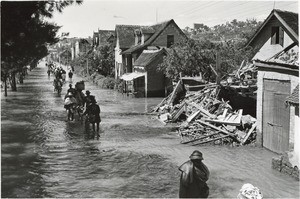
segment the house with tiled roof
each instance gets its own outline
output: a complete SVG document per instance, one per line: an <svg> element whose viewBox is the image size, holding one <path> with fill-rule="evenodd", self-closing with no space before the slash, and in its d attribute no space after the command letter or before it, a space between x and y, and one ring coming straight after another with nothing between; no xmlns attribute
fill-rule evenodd
<svg viewBox="0 0 300 199"><path fill-rule="evenodd" d="M126 87L130 92L139 93L139 96L149 97L164 96L166 95L168 87L170 87L170 81L167 80L163 73L157 70L158 66L162 61L167 51L163 48L168 48L176 42L188 38L178 26L173 19L150 26L138 26L133 29L130 39L131 43L127 43L128 48L118 52L122 55L122 64L116 65L116 71L119 74L115 77L126 81L126 85L130 85L130 88ZM134 73L136 75L131 75L130 73ZM131 80L127 79L131 76ZM142 72L145 75L141 75Z"/></svg>
<svg viewBox="0 0 300 199"><path fill-rule="evenodd" d="M298 13L283 11L274 9L250 39L247 45L253 47L256 53L252 59L254 64L258 71L257 78L257 104L256 108L257 124L257 143L270 150L278 153L282 153L293 149L299 158L299 141L295 138L299 138L299 129L294 127L299 121L299 107L291 106L287 106L285 102L299 83L299 49L298 26Z"/></svg>

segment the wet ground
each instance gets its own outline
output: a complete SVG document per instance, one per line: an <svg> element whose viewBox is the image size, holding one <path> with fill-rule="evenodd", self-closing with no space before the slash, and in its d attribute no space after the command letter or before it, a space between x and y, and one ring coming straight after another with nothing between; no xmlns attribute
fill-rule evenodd
<svg viewBox="0 0 300 199"><path fill-rule="evenodd" d="M86 81L86 88L95 96L101 108L101 115L102 119L100 136L100 140L88 138L84 132L83 126L78 122L69 122L63 106L63 98L69 85L65 84L61 96L53 92L52 77L48 79L45 66L43 61L39 67L31 71L24 81L24 85L18 85L18 92L8 92L8 97L1 96L1 179L2 197L40 197L74 197L78 198L89 197L178 197L179 174L178 167L189 158L188 157L193 150L198 149L204 153L204 162L210 170L211 174L208 184L211 198L235 198L244 183L250 183L258 187L266 198L299 198L299 182L290 177L271 169L271 158L277 155L267 150L248 146L242 147L220 146L189 146L180 144L180 139L171 127L167 127L162 124L152 115L146 114L152 107L160 102L162 98L131 98L110 90L102 90ZM73 81L74 83L82 79L75 75Z"/></svg>

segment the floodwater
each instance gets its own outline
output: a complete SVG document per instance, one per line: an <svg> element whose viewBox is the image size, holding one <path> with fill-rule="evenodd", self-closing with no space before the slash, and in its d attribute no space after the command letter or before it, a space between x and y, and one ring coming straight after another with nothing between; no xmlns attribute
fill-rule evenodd
<svg viewBox="0 0 300 199"><path fill-rule="evenodd" d="M79 122L68 122L66 113L63 107L63 98L68 86L64 86L61 97L53 92L52 77L48 79L43 61L40 66L30 72L23 84L18 86L18 92L9 92L9 96L5 98L2 90L1 109L1 196L17 198L68 197L84 198L91 197L101 198L106 197L178 197L179 183L180 174L177 168L186 161L193 150L197 149L203 152L204 162L210 170L211 174L208 184L210 188L210 198L235 198L243 184L250 183L259 188L263 194L265 198L299 198L299 181L271 169L271 158L277 155L265 149L247 146L243 147L219 146L190 146L180 144L180 139L172 127L167 127L162 124L151 115L145 113L152 107L160 102L162 98L131 98L110 90L99 89L87 82L86 87L96 98L101 107L101 115L102 119L100 136L100 140L88 138L84 132L83 127ZM73 82L79 81L81 77L73 76Z"/></svg>

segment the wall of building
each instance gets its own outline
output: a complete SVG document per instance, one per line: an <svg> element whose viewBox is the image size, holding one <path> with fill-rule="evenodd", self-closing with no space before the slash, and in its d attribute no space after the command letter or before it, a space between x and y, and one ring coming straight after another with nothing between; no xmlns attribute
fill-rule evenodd
<svg viewBox="0 0 300 199"><path fill-rule="evenodd" d="M297 76L270 71L258 71L257 80L257 88L258 86L257 93L257 111L256 115L257 117L257 144L261 146L262 146L262 136L263 122L262 118L263 112L263 91L264 87L263 82L264 79L283 80L289 80L291 84L291 88L290 92L291 94L293 90L299 83L299 77ZM295 127L294 129L295 123L295 111L292 111L293 107L291 107L290 114L290 127L289 138L290 146L294 146L294 141Z"/></svg>
<svg viewBox="0 0 300 199"><path fill-rule="evenodd" d="M293 118L294 122L294 155L298 158L296 158L299 164L300 156L300 126L299 109L299 105L298 107L294 107L293 105L292 110L294 114L294 120ZM299 165L298 166L300 169Z"/></svg>
<svg viewBox="0 0 300 199"><path fill-rule="evenodd" d="M119 40L117 36L117 38L115 50L115 79L118 79L119 78L121 74L122 62L122 54L121 56L122 50L120 49Z"/></svg>
<svg viewBox="0 0 300 199"><path fill-rule="evenodd" d="M151 45L154 46L159 46L166 47L167 45L167 35L174 35L174 42L176 42L183 38L185 38L184 37L181 32L174 23L170 23L165 29L155 40Z"/></svg>
<svg viewBox="0 0 300 199"><path fill-rule="evenodd" d="M268 24L262 29L260 33L257 37L252 43L251 46L256 47L258 47L259 51L257 52L253 58L253 60L257 59L261 60L265 60L271 57L293 43L293 41L289 35L287 33L285 29L284 32L284 38L283 47L279 44L271 45L271 31L272 27L277 26L284 28L283 27L280 22L276 19L275 18L271 20L270 20Z"/></svg>
<svg viewBox="0 0 300 199"><path fill-rule="evenodd" d="M146 69L147 73L147 97L164 97L165 95L165 78L163 73L157 71L158 64L162 62L163 58L162 56L153 61L148 65Z"/></svg>

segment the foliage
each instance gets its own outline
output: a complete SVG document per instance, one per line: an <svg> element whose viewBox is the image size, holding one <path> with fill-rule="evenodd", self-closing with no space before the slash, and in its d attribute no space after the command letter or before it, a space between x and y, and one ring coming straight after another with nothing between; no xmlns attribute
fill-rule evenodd
<svg viewBox="0 0 300 199"><path fill-rule="evenodd" d="M88 65L89 74L96 72L106 77L114 77L114 54L113 50L114 50L112 45L104 45L99 47L98 48L98 49L94 51L90 51L87 53L80 56L73 60L72 60L70 64L76 68L80 68L83 69L81 73L81 75L87 75L86 70L87 72L87 63Z"/></svg>
<svg viewBox="0 0 300 199"><path fill-rule="evenodd" d="M167 77L175 80L179 80L180 73L184 76L197 76L200 72L206 81L210 81L215 79L215 75L212 70L210 66L216 69L216 55L218 52L220 59L220 67L217 72L221 77L231 72L245 59L250 56L253 51L249 48L243 48L243 43L233 40L225 42L212 42L208 40L196 40L190 39L187 41L182 41L173 45L171 49L168 52L168 56L164 56L163 63L159 65L159 70L164 71Z"/></svg>
<svg viewBox="0 0 300 199"><path fill-rule="evenodd" d="M5 67L1 67L1 78L5 82L10 73L13 77L16 72L22 71L25 66L29 65L34 66L42 58L48 54L47 46L57 42L56 34L59 28L56 24L45 21L45 17L52 17L53 12L56 10L60 12L67 6L75 2L73 1L28 1L24 2L20 1L1 1L1 8L1 64Z"/></svg>
<svg viewBox="0 0 300 199"><path fill-rule="evenodd" d="M261 23L253 19L242 21L237 21L236 19L225 24L217 25L211 28L203 24L197 24L194 29L186 27L183 31L190 39L187 41L182 41L172 46L168 52L168 56L164 57L163 63L159 66L159 70L163 71L166 75L168 77L174 80L179 80L179 74L190 76L197 76L200 72L205 80L210 81L215 79L215 75L210 66L217 70L218 75L222 77L230 73L240 65L243 60L247 60L254 56L254 50L249 47L244 47L247 41ZM219 55L220 67L216 69L217 52Z"/></svg>

